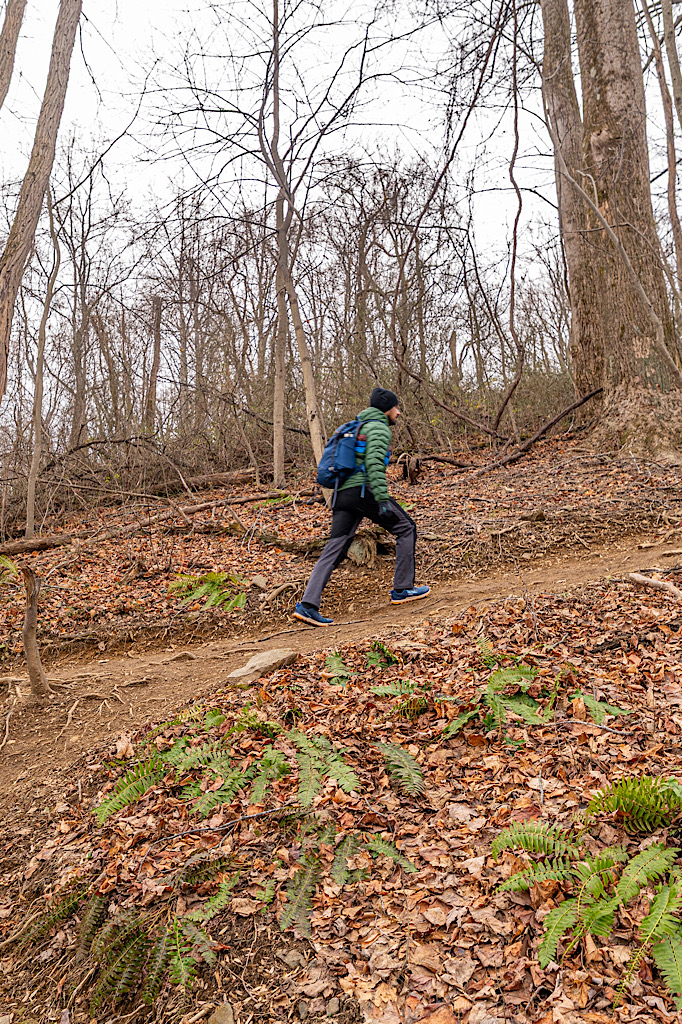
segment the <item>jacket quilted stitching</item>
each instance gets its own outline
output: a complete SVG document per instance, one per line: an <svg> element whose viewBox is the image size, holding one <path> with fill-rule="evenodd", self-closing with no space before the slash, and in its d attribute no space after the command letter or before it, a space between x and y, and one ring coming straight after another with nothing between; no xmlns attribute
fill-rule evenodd
<svg viewBox="0 0 682 1024"><path fill-rule="evenodd" d="M366 473L366 483L377 503L388 500L389 494L386 479L386 455L390 452L391 438L391 431L387 415L372 406L359 413L359 418L363 424L360 433L366 436L367 444L364 462ZM362 485L362 457L356 455L356 462L359 468L338 490L343 490Z"/></svg>

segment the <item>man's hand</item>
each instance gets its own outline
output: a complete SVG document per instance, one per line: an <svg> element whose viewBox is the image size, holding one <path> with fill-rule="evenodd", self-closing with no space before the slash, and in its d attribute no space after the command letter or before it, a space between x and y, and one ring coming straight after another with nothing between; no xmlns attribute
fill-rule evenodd
<svg viewBox="0 0 682 1024"><path fill-rule="evenodd" d="M381 522L393 522L396 517L395 511L390 501L384 501L379 504L378 517Z"/></svg>

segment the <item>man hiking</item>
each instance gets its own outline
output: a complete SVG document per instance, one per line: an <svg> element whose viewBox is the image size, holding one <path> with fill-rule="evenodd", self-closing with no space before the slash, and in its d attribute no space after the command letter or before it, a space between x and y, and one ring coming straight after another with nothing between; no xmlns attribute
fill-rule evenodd
<svg viewBox="0 0 682 1024"><path fill-rule="evenodd" d="M322 593L332 574L345 557L361 521L365 516L392 533L396 540L396 557L394 587L390 592L391 603L399 604L424 598L429 592L429 586L414 587L416 531L416 523L388 493L386 470L390 458L391 428L401 414L397 394L377 386L372 392L369 407L359 414L360 428L357 438L356 469L338 488L334 504L330 538L316 563L301 601L296 606L294 617L313 626L328 626L334 621L322 615L319 610Z"/></svg>

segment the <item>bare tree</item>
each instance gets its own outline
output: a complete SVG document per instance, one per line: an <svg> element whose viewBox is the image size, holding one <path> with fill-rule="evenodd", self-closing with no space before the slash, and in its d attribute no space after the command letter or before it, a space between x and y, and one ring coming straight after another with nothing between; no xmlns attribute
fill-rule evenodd
<svg viewBox="0 0 682 1024"><path fill-rule="evenodd" d="M23 20L27 0L7 0L3 25L0 35L0 108L4 104L11 81L14 65L17 44Z"/></svg>
<svg viewBox="0 0 682 1024"><path fill-rule="evenodd" d="M603 385L602 434L665 456L676 450L682 430L682 377L672 356L677 346L651 200L645 101L633 0L575 0L575 12L583 108L581 120L572 79L567 0L542 0L545 37L543 84L549 126L555 150L561 223L569 272L574 335L573 354L579 391L583 394Z"/></svg>
<svg viewBox="0 0 682 1024"><path fill-rule="evenodd" d="M34 238L54 160L56 143L67 89L73 47L83 0L61 0L53 40L51 56L43 100L36 128L33 147L27 171L23 180L16 212L4 250L0 259L0 401L4 394L7 381L7 365L15 301Z"/></svg>
<svg viewBox="0 0 682 1024"><path fill-rule="evenodd" d="M52 305L52 301L59 271L61 256L59 242L55 228L50 190L48 185L47 198L50 232L53 248L53 265L48 279L39 329L35 371L35 383L33 405L33 448L27 483L26 519L25 536L28 540L34 536L35 516L35 494L43 447L43 403L44 369L47 324Z"/></svg>

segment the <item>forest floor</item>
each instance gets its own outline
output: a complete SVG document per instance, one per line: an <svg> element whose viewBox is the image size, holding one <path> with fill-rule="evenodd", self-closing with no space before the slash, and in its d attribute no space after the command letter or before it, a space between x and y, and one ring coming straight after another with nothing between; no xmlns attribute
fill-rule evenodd
<svg viewBox="0 0 682 1024"><path fill-rule="evenodd" d="M237 879L230 912L217 916L218 963L201 964L191 993L165 982L152 1019L174 1022L203 1019L226 997L236 1024L279 1019L487 1024L506 1021L606 1022L647 904L645 898L621 914L612 937L584 943L542 971L536 959L542 921L557 900L557 883L535 886L529 893L495 894L516 861L490 856L492 839L512 821L568 821L596 789L632 772L682 774L682 607L671 594L638 586L626 577L633 570L676 581L682 572L679 472L621 456L593 456L577 441L550 441L515 467L476 479L432 463L416 488L395 480L391 488L420 526L418 578L434 588L426 601L395 608L386 600L393 567L390 553L363 567L346 563L335 574L323 607L338 619L325 631L295 625L288 615L314 560L283 545L326 533L330 514L318 505L264 501L237 506L242 535L220 532L224 508L80 551L66 548L24 557L48 583L41 596L40 641L56 695L43 707L24 702L20 654L21 595L5 587L0 612L6 630L4 722L0 760L2 835L0 930L5 937L72 879L88 879L119 909L133 903L156 915L192 911L215 890L167 884L183 860L218 846L232 860L223 877ZM73 966L73 918L30 945L0 944L1 1024L86 1021L95 968L90 957ZM219 791L225 777L164 776L136 804L119 808L100 828L91 813L122 772L184 738L188 747L226 736L241 771L261 762L267 746L288 760L290 771L253 802L245 785L200 820L177 786L198 783L194 796ZM443 732L461 708L472 708L491 671L481 644L499 668L523 662L544 682L559 680L552 721L531 726L515 719L493 729L475 719L453 736ZM242 613L187 606L168 587L180 574L228 571L251 582ZM296 740L301 732L339 744L358 786L348 791L330 771L301 811ZM622 1021L678 1020L670 995L646 956L615 1015ZM375 744L398 744L414 756L424 777L423 792L406 793L389 778ZM296 660L248 687L235 686L226 677L258 651L289 648ZM306 862L316 865L306 913L280 935L292 894L286 890ZM612 822L601 822L589 840L597 847L623 841L632 853L640 844ZM131 521L131 507L98 510L61 529ZM99 1022L143 1019L132 1002L115 1014L105 1003L94 1011ZM335 852L348 839L348 870L366 869L368 877L331 875ZM586 712L585 694L618 708L598 725ZM371 844L381 838L408 859L401 867ZM282 584L296 584L266 603Z"/></svg>

